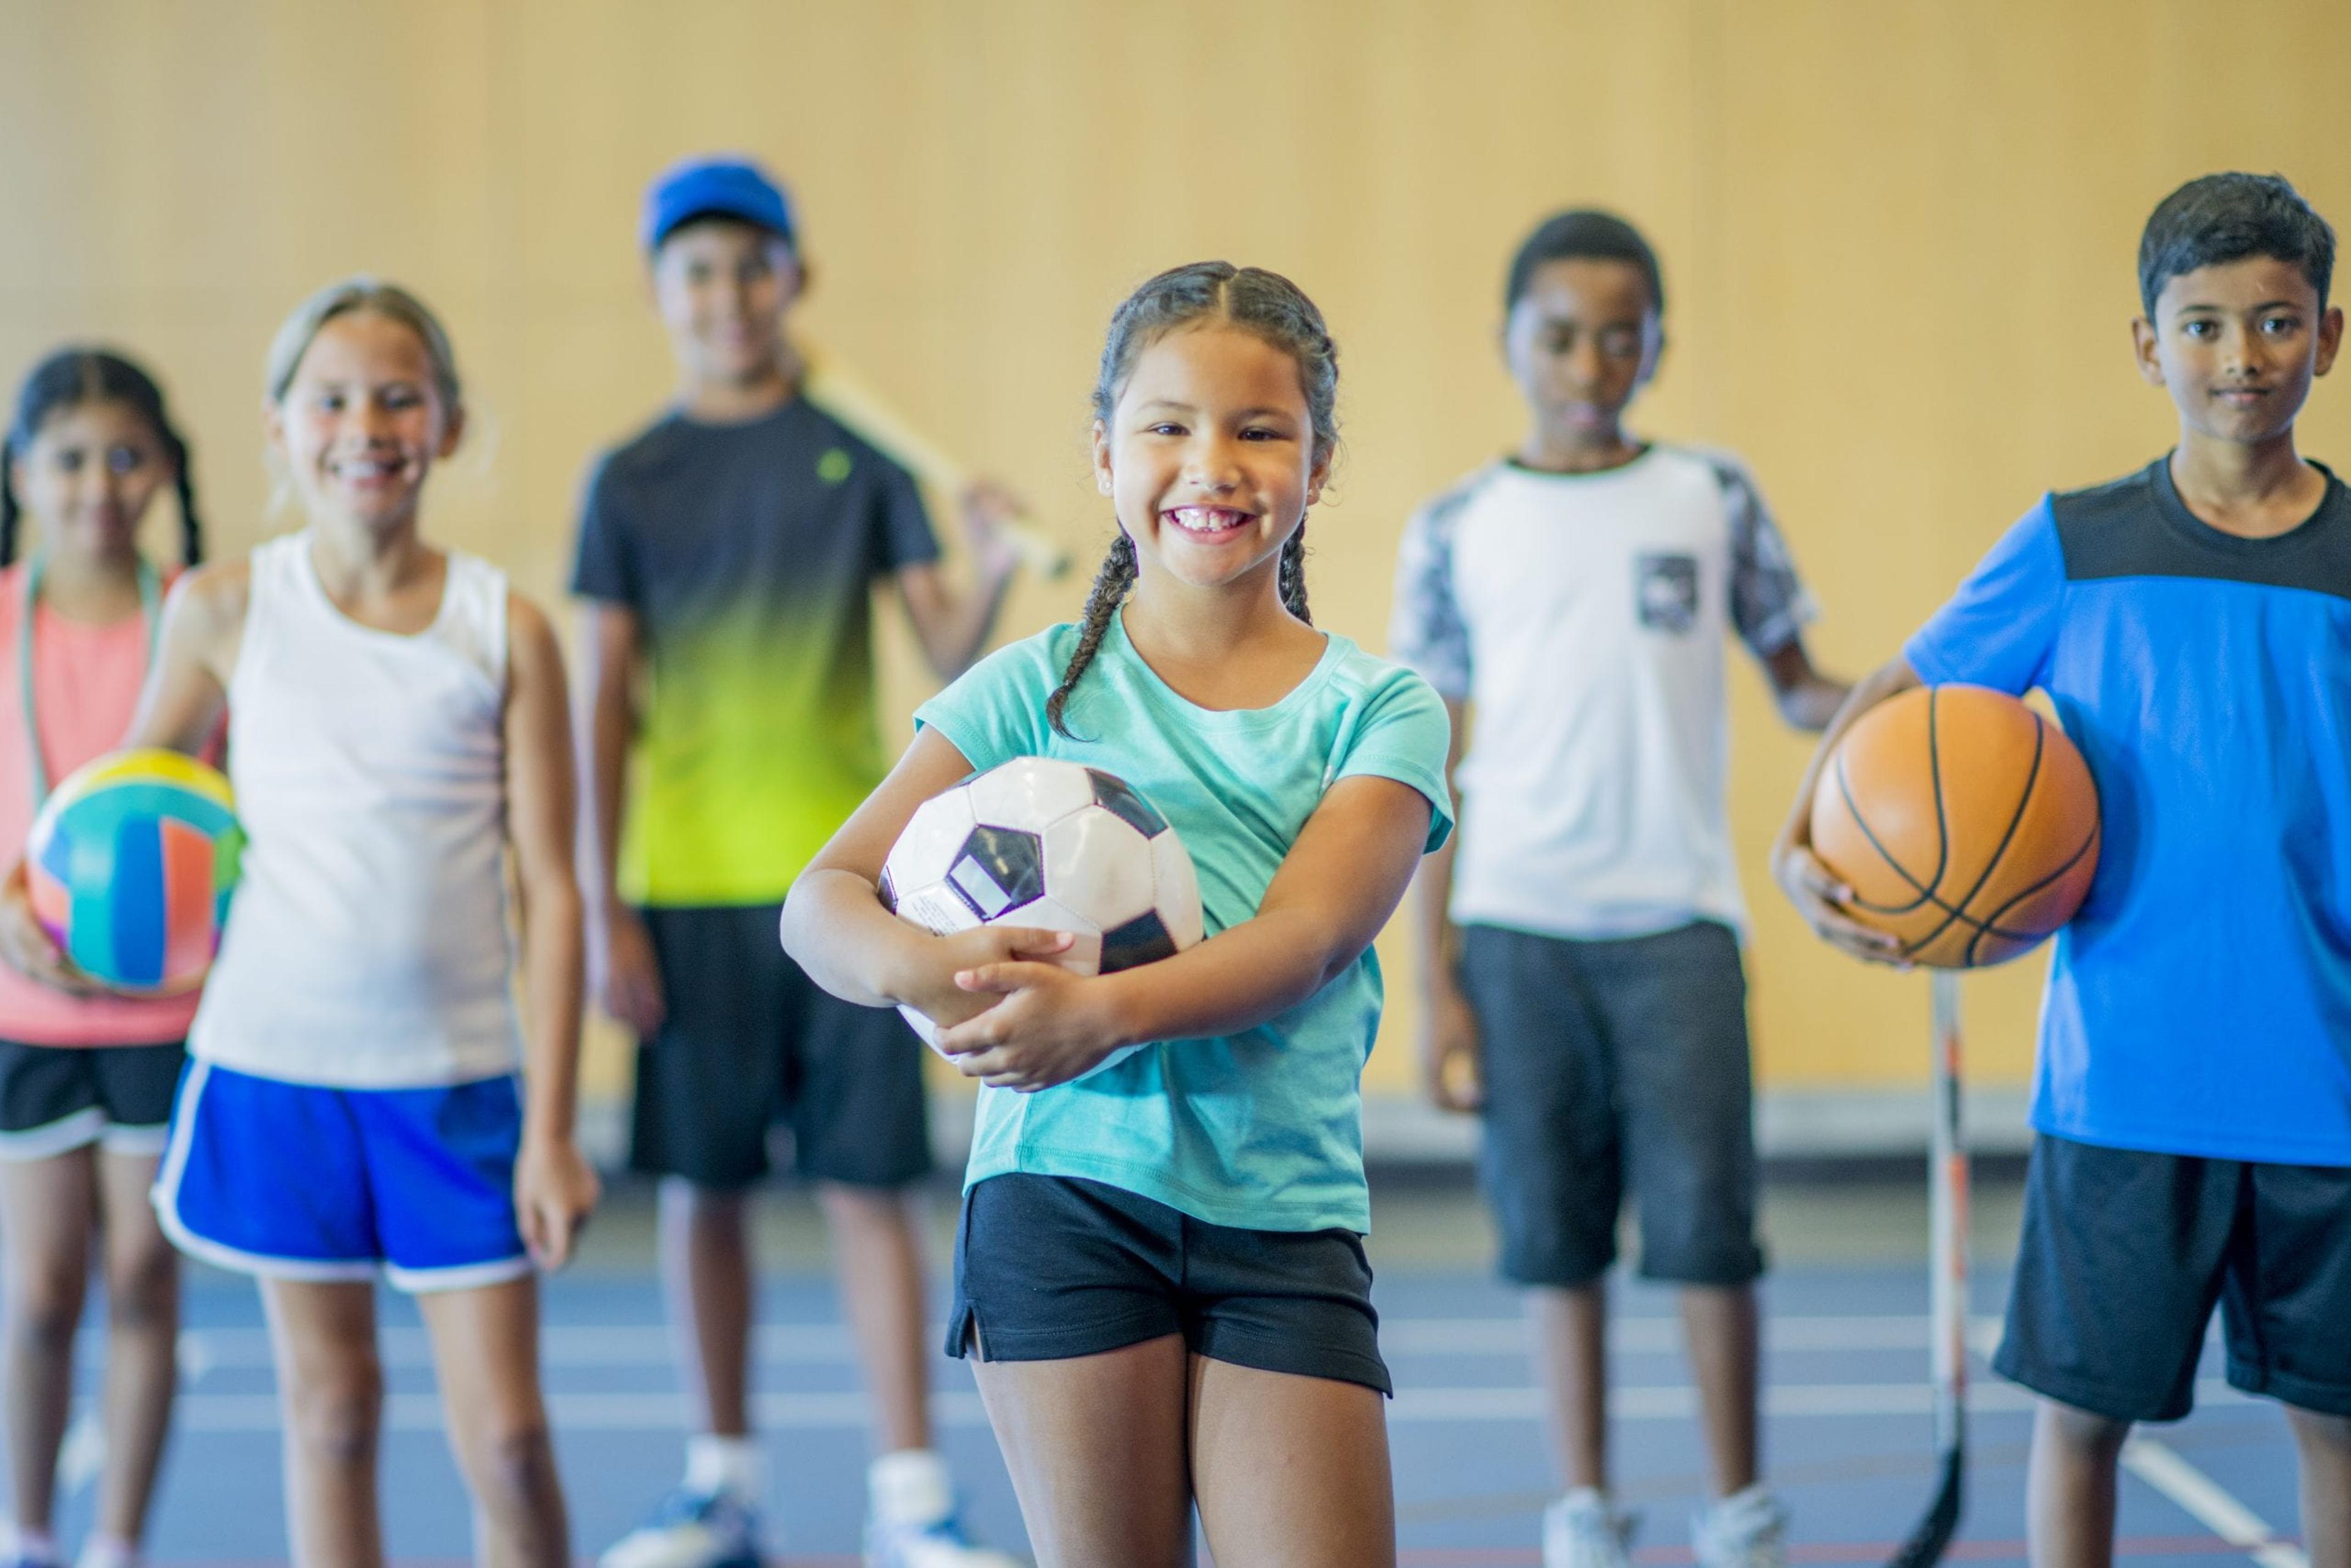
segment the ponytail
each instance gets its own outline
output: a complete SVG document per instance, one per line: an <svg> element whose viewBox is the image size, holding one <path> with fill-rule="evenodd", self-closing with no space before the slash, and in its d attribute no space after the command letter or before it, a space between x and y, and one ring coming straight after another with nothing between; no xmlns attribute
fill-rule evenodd
<svg viewBox="0 0 2351 1568"><path fill-rule="evenodd" d="M1136 577L1136 557L1132 539L1121 529L1097 573L1085 605L1078 643L1065 669L1061 683L1049 698L1045 709L1050 727L1067 738L1072 736L1064 720L1065 706L1077 682L1095 657L1112 618L1127 595Z"/></svg>
<svg viewBox="0 0 2351 1568"><path fill-rule="evenodd" d="M13 564L16 559L21 508L15 492L12 473L14 446L10 445L0 447L0 568Z"/></svg>

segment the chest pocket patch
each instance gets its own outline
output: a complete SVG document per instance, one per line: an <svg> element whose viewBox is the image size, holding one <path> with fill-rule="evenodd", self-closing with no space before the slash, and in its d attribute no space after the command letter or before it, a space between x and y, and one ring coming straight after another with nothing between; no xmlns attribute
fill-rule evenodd
<svg viewBox="0 0 2351 1568"><path fill-rule="evenodd" d="M1697 623L1698 601L1698 570L1696 557L1684 553L1644 553L1635 558L1635 589L1639 622L1646 628L1677 635L1687 634Z"/></svg>

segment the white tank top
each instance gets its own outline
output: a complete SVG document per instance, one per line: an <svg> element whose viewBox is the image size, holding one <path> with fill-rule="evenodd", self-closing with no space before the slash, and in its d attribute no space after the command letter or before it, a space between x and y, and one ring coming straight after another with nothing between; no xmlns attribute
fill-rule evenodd
<svg viewBox="0 0 2351 1568"><path fill-rule="evenodd" d="M427 630L408 636L365 628L337 611L317 577L307 531L268 541L254 552L241 650L229 686L228 767L247 844L224 938L190 1034L191 1054L240 1071L294 1082L366 1090L444 1084L512 1072L522 1060L510 983L512 955L506 902L504 707L507 669L507 578L486 561L452 550L439 612Z"/></svg>

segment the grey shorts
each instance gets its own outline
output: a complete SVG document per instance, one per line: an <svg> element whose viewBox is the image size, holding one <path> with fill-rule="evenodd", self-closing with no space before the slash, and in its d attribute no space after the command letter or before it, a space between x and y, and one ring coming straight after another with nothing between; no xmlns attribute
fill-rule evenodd
<svg viewBox="0 0 2351 1568"><path fill-rule="evenodd" d="M1578 1287L1599 1278L1615 1260L1617 1223L1628 1186L1638 1215L1642 1276L1687 1284L1744 1285L1764 1269L1755 1232L1756 1166L1743 971L1734 933L1711 921L1654 935L1614 940L1569 940L1474 925L1465 929L1459 977L1480 1027L1486 1103L1479 1174L1501 1233L1503 1276L1524 1284Z"/></svg>

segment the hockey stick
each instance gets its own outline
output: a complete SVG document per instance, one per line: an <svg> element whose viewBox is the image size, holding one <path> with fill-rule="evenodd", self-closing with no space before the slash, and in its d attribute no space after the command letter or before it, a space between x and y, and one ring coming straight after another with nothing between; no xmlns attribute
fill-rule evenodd
<svg viewBox="0 0 2351 1568"><path fill-rule="evenodd" d="M1938 969L1932 976L1933 1061L1933 1119L1930 1142L1930 1325L1935 1434L1940 1456L1940 1480L1928 1508L1891 1562L1892 1568L1929 1568L1940 1560L1957 1528L1964 1503L1966 1444L1965 1427L1969 1157L1961 1134L1959 1097L1963 1073L1958 973Z"/></svg>
<svg viewBox="0 0 2351 1568"><path fill-rule="evenodd" d="M942 500L957 497L973 476L967 467L914 428L882 394L831 357L796 338L808 363L804 390L809 400L888 453ZM1061 545L1022 518L1004 525L1004 533L1025 565L1040 579L1052 581L1068 572L1071 554Z"/></svg>

